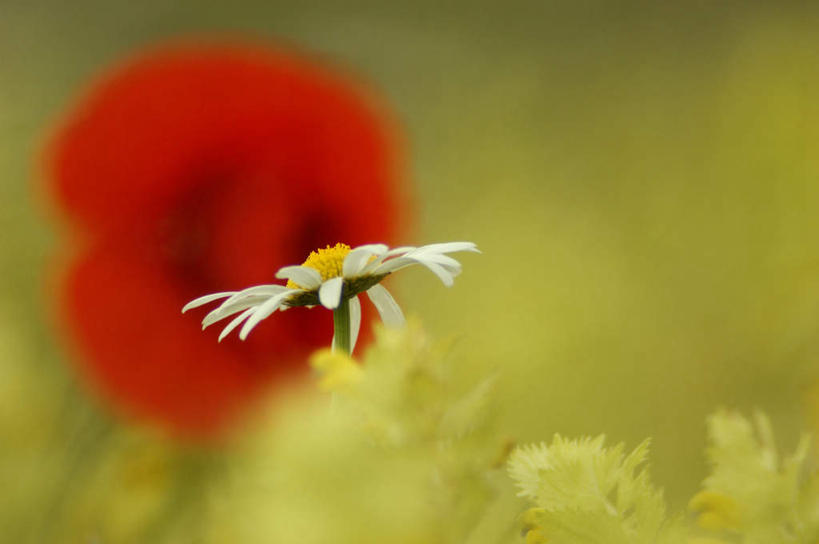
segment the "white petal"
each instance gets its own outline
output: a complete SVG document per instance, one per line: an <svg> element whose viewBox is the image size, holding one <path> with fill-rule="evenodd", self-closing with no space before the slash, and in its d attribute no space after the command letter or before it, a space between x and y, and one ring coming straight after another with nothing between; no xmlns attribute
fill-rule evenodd
<svg viewBox="0 0 819 544"><path fill-rule="evenodd" d="M403 246L392 249L381 255L364 266L360 273L361 276L365 275L376 274L376 270L384 261L401 254L404 254L417 248L410 246Z"/></svg>
<svg viewBox="0 0 819 544"><path fill-rule="evenodd" d="M366 276L371 275L378 266L380 266L383 260L383 256L380 256L366 263L361 269L358 274L358 277Z"/></svg>
<svg viewBox="0 0 819 544"><path fill-rule="evenodd" d="M454 284L454 275L442 266L430 261L419 261L419 263L426 267L436 275L443 282L445 286L450 287Z"/></svg>
<svg viewBox="0 0 819 544"><path fill-rule="evenodd" d="M278 294L287 290L288 288L282 285L270 284L272 285L261 285L248 288L245 289L236 293L222 304L226 305L248 296L255 295L259 295L270 296Z"/></svg>
<svg viewBox="0 0 819 544"><path fill-rule="evenodd" d="M187 303L182 309L182 313L183 313L189 310L219 299L229 297L235 294L237 292L221 292L203 296L195 299Z"/></svg>
<svg viewBox="0 0 819 544"><path fill-rule="evenodd" d="M434 262L452 270L460 270L462 268L460 263L456 260L446 255L436 253L428 254L419 254L414 252L405 256L408 258L412 258L420 262L427 261Z"/></svg>
<svg viewBox="0 0 819 544"><path fill-rule="evenodd" d="M320 286L321 282L321 276L317 269L305 266L288 266L282 268L277 271L276 278L283 279L289 279L298 285L308 290L314 289Z"/></svg>
<svg viewBox="0 0 819 544"><path fill-rule="evenodd" d="M419 247L416 251L420 253L426 252L439 253L445 253L463 251L467 251L480 253L476 246L476 244L471 242L448 242L446 243L439 243L431 244Z"/></svg>
<svg viewBox="0 0 819 544"><path fill-rule="evenodd" d="M248 319L242 328L239 334L240 339L245 340L250 331L261 321L273 313L293 292L297 292L297 290L290 290L290 291L276 295L270 298L265 302L257 307Z"/></svg>
<svg viewBox="0 0 819 544"><path fill-rule="evenodd" d="M245 311L233 320L223 329L218 338L218 342L220 342L235 328L244 320L250 316L255 310L255 308L250 308Z"/></svg>
<svg viewBox="0 0 819 544"><path fill-rule="evenodd" d="M234 302L230 302L230 299L206 315L202 322L202 328L204 329L212 324L241 311L264 303L270 297L264 296L253 296L249 297L245 297Z"/></svg>
<svg viewBox="0 0 819 544"><path fill-rule="evenodd" d="M378 284L367 290L368 296L378 311L383 323L390 327L399 327L404 325L405 319L403 314L400 308L387 289Z"/></svg>
<svg viewBox="0 0 819 544"><path fill-rule="evenodd" d="M359 334L361 322L361 305L358 297L354 296L349 300L350 323L350 333L351 337L350 342L350 349L351 355L354 350Z"/></svg>
<svg viewBox="0 0 819 544"><path fill-rule="evenodd" d="M384 258L396 255L401 254L407 253L416 249L418 249L414 246L400 246L402 247L397 247L390 250L384 254Z"/></svg>
<svg viewBox="0 0 819 544"><path fill-rule="evenodd" d="M371 257L381 255L388 249L386 245L382 244L371 244L357 247L349 252L345 258L343 264L343 276L346 278L352 278L357 277L368 263Z"/></svg>
<svg viewBox="0 0 819 544"><path fill-rule="evenodd" d="M417 260L407 257L397 257L386 261L381 264L372 271L372 275L378 275L390 273L409 265L417 264Z"/></svg>
<svg viewBox="0 0 819 544"><path fill-rule="evenodd" d="M333 310L338 307L341 297L341 293L343 285L343 278L339 277L335 277L321 284L319 291L319 300L324 307Z"/></svg>
<svg viewBox="0 0 819 544"><path fill-rule="evenodd" d="M352 249L350 253L354 252L358 250L365 250L375 255L381 255L388 251L388 246L384 244L367 244L356 247Z"/></svg>

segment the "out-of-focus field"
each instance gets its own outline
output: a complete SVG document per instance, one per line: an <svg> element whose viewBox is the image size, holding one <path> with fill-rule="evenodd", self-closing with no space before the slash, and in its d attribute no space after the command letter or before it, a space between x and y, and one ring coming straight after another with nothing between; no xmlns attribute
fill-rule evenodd
<svg viewBox="0 0 819 544"><path fill-rule="evenodd" d="M406 311L418 315L436 337L456 336L466 376L499 370L500 428L521 441L545 440L553 434L599 434L632 444L653 436L652 474L677 507L695 490L703 475L704 416L719 406L766 410L788 446L806 424L805 395L816 373L819 350L819 60L819 14L806 3L546 3L328 3L313 6L271 2L71 2L0 4L0 351L0 475L20 503L65 477L63 459L93 453L70 450L76 433L88 432L77 422L100 409L76 385L49 324L49 277L57 235L34 184L40 177L38 157L50 129L92 75L138 48L182 33L287 41L359 73L383 92L406 128L411 172L417 188L417 241L473 240L484 254L464 257L464 273L449 292L422 270L391 280Z"/></svg>

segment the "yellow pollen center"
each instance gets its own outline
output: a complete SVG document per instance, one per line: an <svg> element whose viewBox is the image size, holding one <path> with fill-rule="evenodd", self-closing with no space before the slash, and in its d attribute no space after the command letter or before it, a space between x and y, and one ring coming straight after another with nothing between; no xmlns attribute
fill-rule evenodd
<svg viewBox="0 0 819 544"><path fill-rule="evenodd" d="M336 277L342 276L343 264L345 258L351 250L350 246L342 243L338 243L331 247L328 244L324 249L319 248L311 253L302 265L315 269L319 272L323 281ZM287 287L297 289L302 287L288 279Z"/></svg>

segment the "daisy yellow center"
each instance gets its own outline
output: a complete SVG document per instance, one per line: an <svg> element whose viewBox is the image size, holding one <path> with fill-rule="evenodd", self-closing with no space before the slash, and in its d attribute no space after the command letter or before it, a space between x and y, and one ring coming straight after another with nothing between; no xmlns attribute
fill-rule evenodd
<svg viewBox="0 0 819 544"><path fill-rule="evenodd" d="M311 253L302 265L316 270L320 273L322 281L326 281L329 279L342 276L343 266L344 259L351 250L350 246L342 243L338 243L333 246L327 246L323 249L319 248ZM294 283L291 279L287 281L287 288L301 288L298 284Z"/></svg>

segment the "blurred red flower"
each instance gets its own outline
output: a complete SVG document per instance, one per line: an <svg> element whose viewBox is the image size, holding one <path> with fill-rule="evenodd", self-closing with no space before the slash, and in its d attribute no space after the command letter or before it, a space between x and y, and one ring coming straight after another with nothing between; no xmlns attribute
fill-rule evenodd
<svg viewBox="0 0 819 544"><path fill-rule="evenodd" d="M280 265L300 263L311 250L328 243L394 242L400 219L402 191L393 128L365 90L321 66L292 54L260 47L232 46L181 46L157 50L116 68L93 86L59 130L48 157L49 188L79 235L80 243L63 278L59 316L77 352L76 362L95 388L121 412L163 424L179 436L195 438L218 436L269 386L303 367L302 359L310 350L328 343L333 331L326 313L292 309L286 318L261 325L259 335L244 342L232 338L217 344L214 331L201 332L198 315L180 315L182 304L199 295L269 282Z"/></svg>

